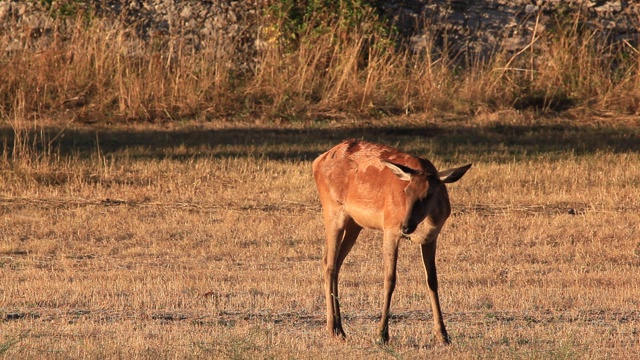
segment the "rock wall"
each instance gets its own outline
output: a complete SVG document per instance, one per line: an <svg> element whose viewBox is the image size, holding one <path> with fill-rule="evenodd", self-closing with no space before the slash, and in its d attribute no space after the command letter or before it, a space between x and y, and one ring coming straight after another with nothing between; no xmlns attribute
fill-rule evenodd
<svg viewBox="0 0 640 360"><path fill-rule="evenodd" d="M577 17L580 22L594 29L598 29L601 35L613 41L626 41L637 46L638 40L638 26L640 22L640 4L631 4L625 1L525 0L388 0L379 2L379 7L395 26L399 28L414 50L421 50L433 43L441 47L445 46L467 53L486 54L492 51L503 48L509 51L519 51L531 42L534 31L538 34L543 33L559 19L574 21Z"/></svg>
<svg viewBox="0 0 640 360"><path fill-rule="evenodd" d="M86 1L66 6L54 1L50 7L39 1L21 1L0 0L0 33L17 35L26 33L41 34L49 32L54 24L53 17L71 17L84 12L95 11L97 15L120 21L133 28L141 39L147 40L161 36L180 39L198 48L214 35L236 39L243 39L242 43L248 46L254 36L258 12L266 6L266 0L245 0L241 1L223 0L194 1L166 0L102 0Z"/></svg>
<svg viewBox="0 0 640 360"><path fill-rule="evenodd" d="M515 52L525 47L531 40L534 30L539 33L546 30L558 13L567 18L579 13L583 21L600 30L602 34L615 41L626 41L636 47L638 43L638 27L640 16L640 4L624 1L524 0L370 0L396 28L413 50L420 51L431 46L444 47L465 53L485 54L500 48ZM220 36L233 39L240 53L249 57L254 54L259 40L257 22L261 13L273 0L212 0L198 1L160 0L99 0L76 3L70 8L55 2L51 8L44 5L39 1L0 0L0 34L35 37L50 32L54 23L52 17L79 12L84 7L91 7L100 16L106 16L125 23L135 29L140 38L147 41L155 37L162 36L183 41L197 49L206 45L208 39ZM12 43L5 45L5 50L11 50Z"/></svg>

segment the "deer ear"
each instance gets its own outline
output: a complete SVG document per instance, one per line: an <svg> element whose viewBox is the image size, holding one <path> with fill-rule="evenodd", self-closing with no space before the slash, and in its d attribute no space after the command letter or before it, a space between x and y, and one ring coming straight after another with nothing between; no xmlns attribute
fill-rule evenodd
<svg viewBox="0 0 640 360"><path fill-rule="evenodd" d="M438 176L443 183L451 183L455 182L461 178L473 164L469 164L467 165L456 168L446 170L438 173Z"/></svg>
<svg viewBox="0 0 640 360"><path fill-rule="evenodd" d="M380 161L391 170L396 176L402 180L406 181L410 181L412 176L412 175L416 174L416 171L408 167L402 165L396 164L383 160Z"/></svg>

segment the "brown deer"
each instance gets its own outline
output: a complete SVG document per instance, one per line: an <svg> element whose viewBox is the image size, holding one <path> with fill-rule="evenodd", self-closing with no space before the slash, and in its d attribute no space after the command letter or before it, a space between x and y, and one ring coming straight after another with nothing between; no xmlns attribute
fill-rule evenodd
<svg viewBox="0 0 640 360"><path fill-rule="evenodd" d="M396 281L396 267L399 243L404 237L420 244L427 279L437 341L448 345L450 340L444 325L439 301L435 259L437 238L451 211L449 198L445 183L452 183L460 179L472 164L439 172L432 163L427 160L406 154L388 146L355 140L347 140L319 156L313 163L313 172L321 203L326 234L326 247L323 258L324 280L327 314L327 330L331 335L344 339L345 335L342 327L338 291L338 274L345 258L353 246L363 227L383 230L384 290L384 302L378 335L381 342L387 343L389 339L388 324L390 304Z"/></svg>

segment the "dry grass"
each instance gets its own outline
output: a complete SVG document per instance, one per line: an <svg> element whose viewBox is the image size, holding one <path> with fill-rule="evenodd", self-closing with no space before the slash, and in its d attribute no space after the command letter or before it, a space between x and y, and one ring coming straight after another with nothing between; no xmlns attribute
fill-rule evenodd
<svg viewBox="0 0 640 360"><path fill-rule="evenodd" d="M572 124L558 120L528 120L513 114L502 114L499 120L489 118L421 124L400 128L389 125L264 128L236 125L191 125L169 129L157 127L126 127L94 128L69 126L52 142L59 130L16 120L2 132L5 144L0 171L0 355L9 358L336 358L534 358L632 358L640 355L640 233L639 134L637 127ZM325 337L320 261L324 241L318 203L310 172L310 159L346 136L384 142L430 158L441 168L471 161L475 165L462 181L450 186L454 212L441 238L438 257L443 311L454 345L444 348L434 345L425 281L416 245L402 244L399 263L399 282L392 305L391 344L382 348L373 342L382 300L382 260L380 256L380 234L366 230L346 261L340 282L348 341L339 343ZM15 137L27 145L18 156L11 156Z"/></svg>
<svg viewBox="0 0 640 360"><path fill-rule="evenodd" d="M283 8L266 8L257 25L247 30L257 34L259 45L253 61L245 61L237 46L243 39L210 38L196 51L178 36L160 36L142 41L132 28L85 13L51 20L51 32L45 37L39 37L25 29L25 34L0 34L0 49L11 48L0 55L0 112L11 115L19 105L29 114L54 118L63 123L71 119L82 122L178 121L184 119L242 118L248 114L276 121L286 120L361 117L381 118L391 115L414 114L434 115L456 113L465 115L513 109L552 112L637 114L640 104L640 60L637 44L609 42L607 32L585 26L582 15L557 19L543 31L535 31L528 46L517 52L499 51L489 56L462 61L460 56L443 53L434 46L421 53L413 53L400 47L371 9L358 2L341 2L337 9L322 10L297 20L282 0ZM22 98L21 105L16 104L15 98Z"/></svg>

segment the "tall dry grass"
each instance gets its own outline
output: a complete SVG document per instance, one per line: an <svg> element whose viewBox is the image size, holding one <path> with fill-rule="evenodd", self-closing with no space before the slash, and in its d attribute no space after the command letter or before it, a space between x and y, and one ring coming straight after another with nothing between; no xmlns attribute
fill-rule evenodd
<svg viewBox="0 0 640 360"><path fill-rule="evenodd" d="M159 118L180 119L186 116L194 116L196 111L208 112L227 111L222 107L235 98L230 89L230 58L234 55L228 51L231 47L226 39L212 39L203 52L188 51L180 39L151 39L145 43L134 34L134 30L99 18L93 18L88 22L80 15L77 20L67 19L72 24L58 24L49 40L32 46L28 36L19 49L4 53L0 72L4 82L0 85L1 107L11 112L16 94L23 94L26 111L55 115L70 109L82 120L90 122L107 119L116 120L140 119L147 120ZM9 37L5 36L0 42L8 46Z"/></svg>
<svg viewBox="0 0 640 360"><path fill-rule="evenodd" d="M431 46L423 53L413 53L397 45L397 40L372 10L365 8L357 10L337 8L338 14L320 11L295 20L286 9L266 11L255 28L258 47L254 61L238 67L237 39L212 37L197 51L178 38L159 35L145 41L139 39L133 30L120 23L85 15L55 19L52 34L38 41L25 33L17 46L6 33L0 39L0 47L14 49L0 54L0 108L10 114L18 96L24 96L25 110L55 117L70 112L81 121L138 120L231 117L248 114L292 119L340 114L377 117L401 114L473 113L509 109L563 112L574 109L588 111L634 114L638 111L640 58L637 47L627 42L609 43L606 31L586 26L580 14L558 19L544 30L537 30L526 47L515 53L499 51L488 57L459 60Z"/></svg>

